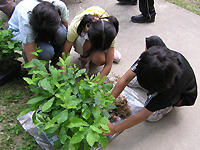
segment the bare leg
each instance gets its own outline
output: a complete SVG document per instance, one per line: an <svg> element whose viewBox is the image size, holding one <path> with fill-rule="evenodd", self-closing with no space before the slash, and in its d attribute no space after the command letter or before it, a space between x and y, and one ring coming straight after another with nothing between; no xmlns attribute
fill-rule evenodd
<svg viewBox="0 0 200 150"><path fill-rule="evenodd" d="M90 56L90 60L95 64L98 66L101 66L105 64L106 60L106 52L99 51L95 51L95 50L91 52L89 58Z"/></svg>

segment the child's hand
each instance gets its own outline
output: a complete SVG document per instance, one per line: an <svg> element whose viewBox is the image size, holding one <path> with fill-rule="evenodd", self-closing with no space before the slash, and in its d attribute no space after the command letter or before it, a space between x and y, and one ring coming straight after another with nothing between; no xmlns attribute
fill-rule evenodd
<svg viewBox="0 0 200 150"><path fill-rule="evenodd" d="M103 133L103 135L108 136L115 134L115 126L111 123L110 122L106 125L110 128L108 129L112 132L107 133Z"/></svg>

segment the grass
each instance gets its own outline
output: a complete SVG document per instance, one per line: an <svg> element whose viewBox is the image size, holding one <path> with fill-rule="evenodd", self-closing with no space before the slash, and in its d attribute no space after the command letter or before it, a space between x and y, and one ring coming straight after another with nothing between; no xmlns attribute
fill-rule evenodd
<svg viewBox="0 0 200 150"><path fill-rule="evenodd" d="M14 149L15 150L29 150L27 149L34 150L41 150L41 148L36 144L35 139L24 130L17 120L17 115L19 114L20 110L26 107L26 103L28 100L32 95L32 94L28 87L27 83L21 78L26 75L25 71L22 69L21 73L17 75L4 85L0 87L0 150ZM188 10L196 14L200 15L200 0L166 0ZM6 23L6 18L5 21Z"/></svg>
<svg viewBox="0 0 200 150"><path fill-rule="evenodd" d="M26 107L26 103L31 96L32 96L32 92L29 90L25 81L23 81L22 77L27 75L26 74L22 69L21 73L16 76L4 85L0 87L0 150L14 149L15 150L29 150L27 149L34 150L41 150L41 148L36 143L34 138L22 128L21 124L17 121L17 117L21 109L25 108Z"/></svg>
<svg viewBox="0 0 200 150"><path fill-rule="evenodd" d="M200 15L200 0L167 0L165 1L169 1L169 2L177 5L196 14Z"/></svg>

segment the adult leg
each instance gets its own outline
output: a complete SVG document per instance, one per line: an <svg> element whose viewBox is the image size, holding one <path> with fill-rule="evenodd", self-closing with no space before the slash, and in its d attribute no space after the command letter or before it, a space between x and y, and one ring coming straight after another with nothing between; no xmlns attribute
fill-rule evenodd
<svg viewBox="0 0 200 150"><path fill-rule="evenodd" d="M155 21L155 16L156 14L154 6L154 0L139 0L139 8L141 12L141 14L137 16L133 16L131 17L131 21L137 23L150 23Z"/></svg>
<svg viewBox="0 0 200 150"><path fill-rule="evenodd" d="M14 9L16 5L16 3L12 0L0 0L0 10L4 12L8 17L9 18L10 18Z"/></svg>

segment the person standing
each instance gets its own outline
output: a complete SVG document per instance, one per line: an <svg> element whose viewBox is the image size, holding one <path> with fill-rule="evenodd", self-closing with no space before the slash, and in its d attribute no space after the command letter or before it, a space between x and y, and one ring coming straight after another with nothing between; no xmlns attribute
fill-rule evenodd
<svg viewBox="0 0 200 150"><path fill-rule="evenodd" d="M154 6L154 0L139 0L139 9L141 13L140 15L134 16L131 17L131 21L135 23L151 23L155 21L155 16L156 14ZM137 0L118 0L119 3L124 4L128 4L137 5Z"/></svg>

